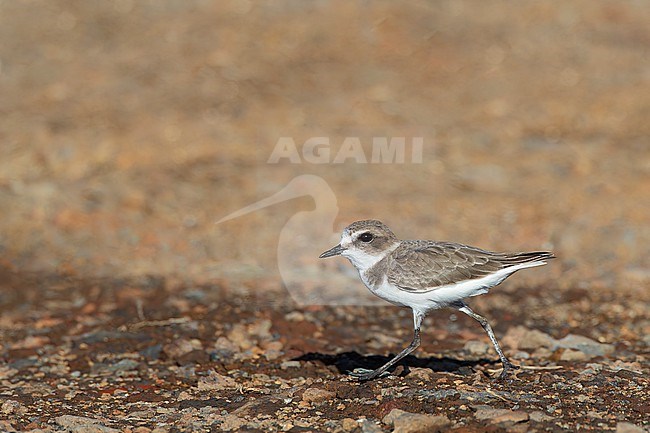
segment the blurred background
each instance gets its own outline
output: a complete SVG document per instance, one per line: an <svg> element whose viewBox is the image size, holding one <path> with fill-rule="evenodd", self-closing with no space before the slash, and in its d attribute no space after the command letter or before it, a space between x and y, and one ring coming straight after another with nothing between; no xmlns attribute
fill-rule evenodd
<svg viewBox="0 0 650 433"><path fill-rule="evenodd" d="M451 240L497 250L552 249L560 258L551 266L521 274L518 280L555 288L576 287L647 294L650 275L650 9L644 1L515 2L497 1L365 2L117 0L112 2L56 1L0 2L0 266L13 271L89 277L156 275L192 283L216 282L255 290L282 290L277 253L282 231L294 215L319 209L309 186L289 200L217 225L216 220L279 191L300 175L318 176L334 194L338 213L314 222L315 229L330 236L354 220L377 217L389 225L400 237ZM299 151L309 137L329 137L333 159L346 137L358 137L370 160L371 137L423 137L422 163L393 164L362 164L350 158L343 164L267 163L280 137L292 137ZM313 246L316 255L334 244L320 242Z"/></svg>

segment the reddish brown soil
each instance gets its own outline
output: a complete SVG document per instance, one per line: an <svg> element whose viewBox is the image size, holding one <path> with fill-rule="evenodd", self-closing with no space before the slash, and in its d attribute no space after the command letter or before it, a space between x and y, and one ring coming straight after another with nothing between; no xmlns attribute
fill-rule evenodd
<svg viewBox="0 0 650 433"><path fill-rule="evenodd" d="M583 0L572 2L342 2L154 1L77 2L36 0L0 4L0 431L282 431L410 431L434 418L412 418L391 410L448 417L441 425L459 431L640 431L648 428L650 317L650 97L650 9L642 2ZM328 236L352 221L370 217L384 220L402 237L453 240L496 250L552 249L559 258L544 268L524 272L470 304L491 320L508 356L526 367L504 384L491 381L499 366L481 328L469 319L438 311L425 321L422 347L390 376L364 385L348 379L347 370L378 365L403 347L411 337L410 312L394 307L306 307L292 302L279 271L278 246L292 216L321 209L317 197L296 198L219 225L215 220L280 190L300 175L317 175L331 188L338 210L335 221L310 213L311 231ZM391 164L267 162L280 137L292 137L300 148L309 137L329 137L334 156L347 137L361 137L366 154L374 137L424 137L422 163ZM346 276L351 267L340 258L319 263L317 254L334 244L320 240L292 258L297 287L343 293L362 284Z"/></svg>

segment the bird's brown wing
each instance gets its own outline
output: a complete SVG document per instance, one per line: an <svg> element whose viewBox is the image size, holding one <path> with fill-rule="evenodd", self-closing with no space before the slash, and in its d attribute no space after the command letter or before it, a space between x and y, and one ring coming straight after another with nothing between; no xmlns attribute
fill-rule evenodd
<svg viewBox="0 0 650 433"><path fill-rule="evenodd" d="M505 268L523 263L553 258L552 254L547 252L515 253L496 253L465 245L455 243L413 240L415 241L405 241L393 252L388 268L388 282L405 291L414 292L427 292L442 286L484 277Z"/></svg>

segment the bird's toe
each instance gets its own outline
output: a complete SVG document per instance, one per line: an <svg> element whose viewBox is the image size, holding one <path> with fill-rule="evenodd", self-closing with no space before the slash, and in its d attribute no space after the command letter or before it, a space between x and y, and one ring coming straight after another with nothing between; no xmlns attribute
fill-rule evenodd
<svg viewBox="0 0 650 433"><path fill-rule="evenodd" d="M520 369L520 367L509 362L505 364L501 372L495 379L497 381L504 382L509 381L513 378L512 377L510 373L514 372L516 370Z"/></svg>
<svg viewBox="0 0 650 433"><path fill-rule="evenodd" d="M375 370L373 370L362 368L357 368L350 372L349 371L349 375L355 378L360 381L366 381L374 379L378 377L382 377L390 374L387 372L383 372L379 373Z"/></svg>

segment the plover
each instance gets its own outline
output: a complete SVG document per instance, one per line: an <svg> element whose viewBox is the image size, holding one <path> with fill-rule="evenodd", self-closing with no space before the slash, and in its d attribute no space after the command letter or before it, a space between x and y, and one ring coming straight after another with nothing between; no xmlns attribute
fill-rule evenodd
<svg viewBox="0 0 650 433"><path fill-rule="evenodd" d="M351 374L361 380L371 380L381 375L420 345L420 327L425 316L429 311L447 307L456 309L478 321L486 332L500 358L503 368L499 378L504 378L509 370L518 368L506 358L487 320L470 309L464 302L465 298L487 293L489 289L499 284L516 271L547 264L545 260L555 258L551 252L544 251L511 253L505 252L493 252L458 243L421 240L399 240L383 222L375 220L365 220L352 223L343 230L339 244L319 256L323 258L339 255L345 257L356 267L363 282L373 294L395 305L411 307L414 320L414 338L408 346L383 366L375 370L357 369Z"/></svg>

